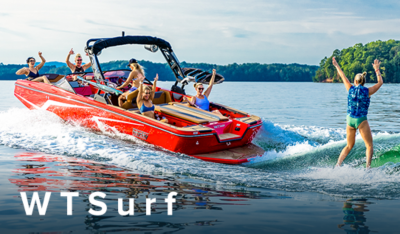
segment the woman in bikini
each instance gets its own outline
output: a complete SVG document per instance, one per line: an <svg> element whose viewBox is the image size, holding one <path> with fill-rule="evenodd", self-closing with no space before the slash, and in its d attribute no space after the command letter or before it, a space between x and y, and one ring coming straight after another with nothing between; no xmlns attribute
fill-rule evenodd
<svg viewBox="0 0 400 234"><path fill-rule="evenodd" d="M356 131L359 129L360 134L366 146L366 167L369 168L370 166L373 153L373 140L371 130L367 118L368 110L370 102L370 96L377 92L382 85L383 81L380 71L380 61L376 59L372 65L378 78L378 83L369 88L364 87L366 79L366 72L357 74L354 79L354 87L349 81L333 56L332 60L333 64L336 68L348 92L347 123L346 131L347 133L347 144L342 151L338 159L336 166L340 166L343 161L352 149L355 143Z"/></svg>
<svg viewBox="0 0 400 234"><path fill-rule="evenodd" d="M35 58L31 57L28 58L27 61L26 61L29 67L25 67L20 69L15 73L18 75L26 75L28 80L36 82L43 82L51 85L51 83L46 76L41 76L39 75L39 71L44 65L46 61L42 55L42 52L38 52L38 54L41 59L41 63L35 67L35 62L36 62Z"/></svg>
<svg viewBox="0 0 400 234"><path fill-rule="evenodd" d="M143 67L139 64L137 63L136 59L131 58L129 61L128 67L130 67L132 71L130 73L127 79L121 86L117 87L117 89L121 89L131 84L131 89L120 95L118 99L119 106L122 107L123 104L127 98L127 95L132 92L138 89L141 82L145 79Z"/></svg>
<svg viewBox="0 0 400 234"><path fill-rule="evenodd" d="M140 82L139 91L137 98L137 105L141 114L151 118L156 119L155 112L154 113L155 107L153 103L154 95L155 97L156 84L158 80L158 74L157 74L154 80L152 89L151 87L146 85L145 87L142 82ZM164 118L160 120L161 122L168 123L168 120Z"/></svg>
<svg viewBox="0 0 400 234"><path fill-rule="evenodd" d="M195 82L194 87L198 93L190 99L192 100L189 100L185 95L184 100L184 101L188 102L190 105L195 106L206 111L210 111L209 107L210 105L208 98L211 92L214 82L216 74L216 70L214 69L213 68L212 75L212 76L210 80L208 88L205 91L203 95L204 87L202 83L196 83ZM215 110L211 112L218 114L223 115L217 110Z"/></svg>

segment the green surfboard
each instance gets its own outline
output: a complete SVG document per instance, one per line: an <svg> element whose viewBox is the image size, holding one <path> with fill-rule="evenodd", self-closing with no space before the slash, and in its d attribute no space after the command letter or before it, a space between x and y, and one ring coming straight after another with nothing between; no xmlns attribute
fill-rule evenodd
<svg viewBox="0 0 400 234"><path fill-rule="evenodd" d="M395 163L399 163L400 161L400 145L398 145L386 152L381 156L378 158L372 160L371 164L371 168L379 167L389 162ZM364 167L366 166L366 163L363 163Z"/></svg>

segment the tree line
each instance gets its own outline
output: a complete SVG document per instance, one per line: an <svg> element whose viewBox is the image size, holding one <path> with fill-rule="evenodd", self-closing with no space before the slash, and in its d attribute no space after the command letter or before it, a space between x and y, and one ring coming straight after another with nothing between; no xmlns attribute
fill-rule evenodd
<svg viewBox="0 0 400 234"><path fill-rule="evenodd" d="M383 41L376 41L365 44L359 43L351 47L341 50L337 49L333 51L332 55L321 60L319 68L313 78L313 82L322 82L326 81L335 82L342 82L335 68L332 64L332 57L335 57L348 79L353 82L354 78L357 73L367 72L367 82L376 82L377 78L374 70L372 66L373 61L377 59L381 61L381 71L384 82L389 83L400 83L400 41L393 40Z"/></svg>
<svg viewBox="0 0 400 234"><path fill-rule="evenodd" d="M311 82L314 75L318 68L318 66L295 64L271 64L249 63L239 64L235 63L227 65L221 65L202 63L192 63L182 62L180 66L184 67L197 68L210 71L215 68L218 74L224 75L226 81L267 81L288 82L292 81L299 82ZM169 81L175 81L174 76L169 66L165 63L155 63L143 60L142 61L138 61L145 69L146 76L152 79L158 72L160 80ZM8 65L0 63L0 80L11 80L22 79L25 77L14 74L17 70L27 65L8 64ZM103 71L110 70L127 69L128 60L119 60L117 61L112 61L100 64ZM69 68L67 66L57 67L52 65L50 66L45 66L40 70L40 74L50 73L61 74L65 75L71 73Z"/></svg>

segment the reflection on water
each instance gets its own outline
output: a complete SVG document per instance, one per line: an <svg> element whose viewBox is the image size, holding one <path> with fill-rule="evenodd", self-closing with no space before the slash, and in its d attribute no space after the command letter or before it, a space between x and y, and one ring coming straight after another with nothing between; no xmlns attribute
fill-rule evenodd
<svg viewBox="0 0 400 234"><path fill-rule="evenodd" d="M367 201L367 199L349 199L344 202L343 211L345 215L343 218L343 224L339 224L338 227L339 228L350 234L365 234L370 233L369 227L365 225L366 219L366 218L364 213L370 211L367 209L367 205L372 203Z"/></svg>
<svg viewBox="0 0 400 234"><path fill-rule="evenodd" d="M84 205L86 211L97 208L88 202L90 193L97 191L105 192L107 196L103 201L109 206L106 214L102 216L92 216L88 212L84 213L84 222L89 230L112 232L123 231L163 231L173 232L181 230L189 226L206 226L217 225L220 220L206 220L178 223L143 220L138 222L131 218L147 215L145 198L157 198L157 202L152 204L152 215L162 214L164 219L167 214L167 204L163 201L171 191L177 192L176 201L173 206L174 215L181 210L187 209L200 210L222 210L225 205L250 205L245 202L251 199L269 198L256 192L241 190L232 190L218 189L205 185L179 181L175 178L138 174L115 166L82 159L39 153L21 153L15 156L15 159L20 162L19 166L13 170L13 174L8 181L17 186L19 192L46 191L54 192L69 191L78 191L80 195L80 205L74 199L74 207ZM129 218L119 216L117 209L118 198L124 198L124 210L128 209L128 198L134 198L134 216ZM29 198L32 193L28 193Z"/></svg>

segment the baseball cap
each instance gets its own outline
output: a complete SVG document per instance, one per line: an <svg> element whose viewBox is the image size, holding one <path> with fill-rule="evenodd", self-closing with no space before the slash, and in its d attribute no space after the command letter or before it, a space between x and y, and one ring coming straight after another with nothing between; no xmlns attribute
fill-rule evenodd
<svg viewBox="0 0 400 234"><path fill-rule="evenodd" d="M133 58L129 60L129 64L127 65L129 68L130 64L135 63L137 63L137 60Z"/></svg>

